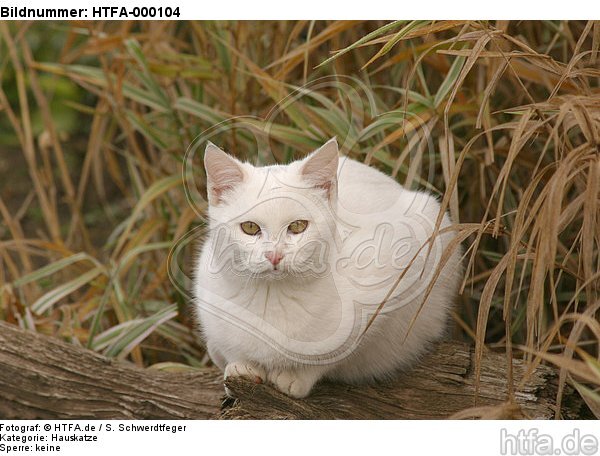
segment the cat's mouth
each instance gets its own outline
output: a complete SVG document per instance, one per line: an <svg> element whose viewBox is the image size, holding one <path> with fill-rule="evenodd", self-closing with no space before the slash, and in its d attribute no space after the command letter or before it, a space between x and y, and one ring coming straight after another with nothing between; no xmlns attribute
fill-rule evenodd
<svg viewBox="0 0 600 456"><path fill-rule="evenodd" d="M267 274L271 274L277 276L278 276L282 275L286 273L285 269L279 266L273 266L271 269L267 270Z"/></svg>
<svg viewBox="0 0 600 456"><path fill-rule="evenodd" d="M281 265L276 265L264 270L260 275L262 278L269 279L280 279L289 275L289 271Z"/></svg>

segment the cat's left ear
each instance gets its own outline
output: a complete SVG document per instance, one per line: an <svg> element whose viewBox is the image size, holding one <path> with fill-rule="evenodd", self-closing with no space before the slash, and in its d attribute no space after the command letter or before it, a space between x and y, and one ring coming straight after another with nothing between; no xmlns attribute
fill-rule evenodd
<svg viewBox="0 0 600 456"><path fill-rule="evenodd" d="M338 165L339 159L339 148L335 137L328 141L305 159L301 169L302 177L313 186L317 188L321 188L327 191L327 195L330 200L336 194Z"/></svg>

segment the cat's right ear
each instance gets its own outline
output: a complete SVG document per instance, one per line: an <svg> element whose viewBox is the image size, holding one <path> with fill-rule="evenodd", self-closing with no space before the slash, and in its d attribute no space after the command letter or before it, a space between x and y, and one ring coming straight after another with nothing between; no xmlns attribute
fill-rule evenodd
<svg viewBox="0 0 600 456"><path fill-rule="evenodd" d="M243 182L244 178L244 171L240 162L209 141L206 147L204 157L204 164L207 176L207 191L209 203L214 206L219 205L223 200L224 194Z"/></svg>
<svg viewBox="0 0 600 456"><path fill-rule="evenodd" d="M331 199L336 193L338 165L339 159L339 148L335 137L328 141L322 146L306 158L302 166L302 174L303 178L316 188L324 189L328 198Z"/></svg>

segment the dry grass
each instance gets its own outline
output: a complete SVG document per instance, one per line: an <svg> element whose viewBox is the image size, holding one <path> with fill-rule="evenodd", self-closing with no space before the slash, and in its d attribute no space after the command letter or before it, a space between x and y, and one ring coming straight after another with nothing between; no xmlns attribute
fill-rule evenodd
<svg viewBox="0 0 600 456"><path fill-rule="evenodd" d="M459 225L467 249L465 289L456 312L457 336L474 340L479 359L485 349L504 349L508 356L526 356L532 363L548 362L561 367L561 385L570 382L599 411L600 366L598 362L600 287L600 22L522 22L411 21L381 22L294 22L140 23L0 24L0 124L6 132L0 138L19 157L3 152L1 172L8 176L17 162L26 170L24 191L13 194L0 187L0 284L0 318L119 357L160 368L175 368L181 364L201 365L207 361L202 348L195 343L186 314L184 260L189 254L189 230L202 231L204 204L201 176L192 186L183 186L182 162L191 176L203 175L198 157L184 158L184 152L200 133L226 121L218 139L228 150L259 162L288 160L305 153L330 136L344 138L345 152L389 172L407 186L425 186L438 194ZM514 409L512 392L502 410L464 411L463 416L502 416ZM274 158L260 154L249 130L264 138L267 127ZM71 128L62 128L55 115L57 106L78 114ZM63 99L57 86L68 83L85 89ZM306 94L294 90L327 75L326 83ZM41 56L43 37L55 37L54 53ZM274 105L290 94L297 95L266 121ZM227 120L242 115L256 118Z"/></svg>

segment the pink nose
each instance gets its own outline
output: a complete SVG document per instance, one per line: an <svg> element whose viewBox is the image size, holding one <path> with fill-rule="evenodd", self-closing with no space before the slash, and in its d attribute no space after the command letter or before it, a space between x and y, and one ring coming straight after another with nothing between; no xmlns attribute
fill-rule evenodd
<svg viewBox="0 0 600 456"><path fill-rule="evenodd" d="M267 252L266 251L265 256L274 266L278 265L283 257L283 254L282 254L278 252Z"/></svg>

